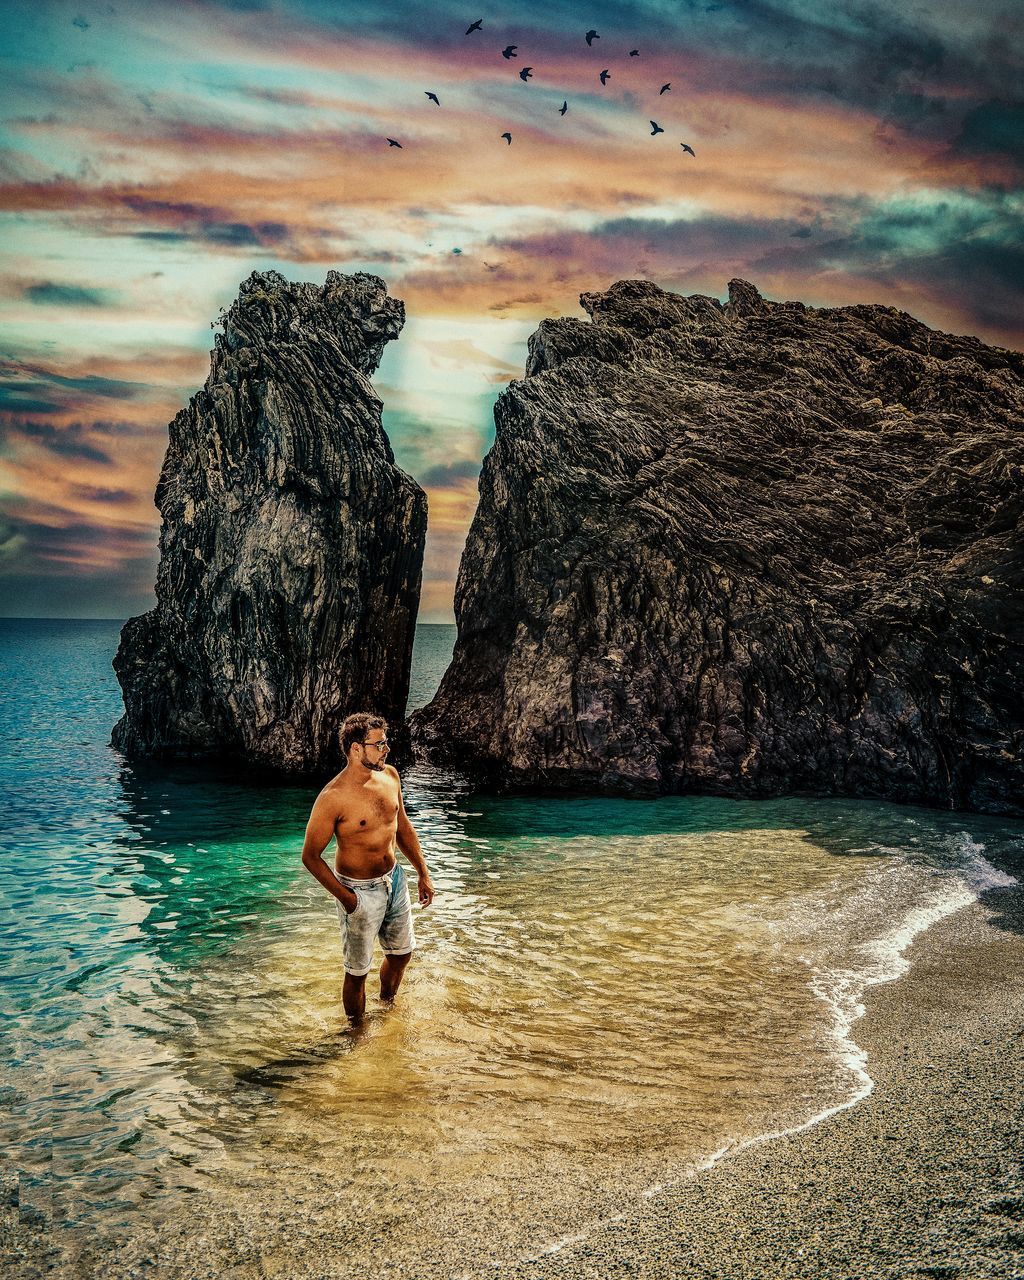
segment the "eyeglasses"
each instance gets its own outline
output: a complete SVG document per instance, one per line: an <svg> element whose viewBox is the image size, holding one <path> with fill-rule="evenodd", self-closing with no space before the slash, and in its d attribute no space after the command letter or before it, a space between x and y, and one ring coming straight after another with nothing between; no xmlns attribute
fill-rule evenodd
<svg viewBox="0 0 1024 1280"><path fill-rule="evenodd" d="M379 750L387 750L390 744L388 738L383 738L375 742L363 739L361 745L377 748Z"/></svg>

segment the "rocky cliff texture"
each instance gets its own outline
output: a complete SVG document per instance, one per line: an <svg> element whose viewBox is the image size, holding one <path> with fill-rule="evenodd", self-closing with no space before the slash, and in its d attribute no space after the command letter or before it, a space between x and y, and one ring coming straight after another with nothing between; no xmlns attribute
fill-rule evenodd
<svg viewBox="0 0 1024 1280"><path fill-rule="evenodd" d="M351 710L372 709L399 721L405 710L426 523L426 495L395 463L381 420L381 403L367 379L404 323L404 308L375 276L329 272L325 285L291 284L275 272L253 273L222 320L205 386L174 419L155 499L163 518L155 609L126 623L114 663L127 709L113 732L113 744L131 756L220 757L289 772L331 769L340 761L336 732L339 721Z"/></svg>
<svg viewBox="0 0 1024 1280"><path fill-rule="evenodd" d="M748 282L732 281L728 301L673 295L634 280L580 299L593 321L545 321L531 339L526 380L512 384L496 405L496 441L483 466L478 510L462 561L455 604L460 633L453 662L434 701L412 719L416 742L432 759L478 770L500 785L641 794L686 791L752 796L792 792L870 796L1018 814L1024 812L1024 607L1022 561L1024 357L930 329L903 313L877 305L824 309L765 301Z"/></svg>

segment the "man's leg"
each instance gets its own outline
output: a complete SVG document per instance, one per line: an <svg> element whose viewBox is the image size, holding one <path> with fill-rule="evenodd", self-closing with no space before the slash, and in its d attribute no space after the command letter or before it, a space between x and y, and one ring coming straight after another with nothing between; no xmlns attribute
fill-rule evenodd
<svg viewBox="0 0 1024 1280"><path fill-rule="evenodd" d="M380 940L385 953L385 958L380 971L382 1001L389 1002L394 999L416 943L412 917L412 905L405 874L401 864L396 864L392 889L387 911L380 932Z"/></svg>
<svg viewBox="0 0 1024 1280"><path fill-rule="evenodd" d="M380 971L381 989L380 995L383 1001L390 1001L394 999L411 956L411 952L401 955L385 955Z"/></svg>
<svg viewBox="0 0 1024 1280"><path fill-rule="evenodd" d="M343 1003L345 1011L350 1020L353 1024L357 1024L363 1019L365 1008L365 975L357 976L346 972L343 985Z"/></svg>

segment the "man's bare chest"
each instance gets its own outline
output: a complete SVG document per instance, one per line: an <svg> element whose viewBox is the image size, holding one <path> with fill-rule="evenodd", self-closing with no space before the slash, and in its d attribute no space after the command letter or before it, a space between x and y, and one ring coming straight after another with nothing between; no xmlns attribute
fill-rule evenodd
<svg viewBox="0 0 1024 1280"><path fill-rule="evenodd" d="M384 788L367 793L361 792L339 797L339 812L334 826L339 839L356 835L376 833L382 830L392 831L397 824L399 805L397 794Z"/></svg>

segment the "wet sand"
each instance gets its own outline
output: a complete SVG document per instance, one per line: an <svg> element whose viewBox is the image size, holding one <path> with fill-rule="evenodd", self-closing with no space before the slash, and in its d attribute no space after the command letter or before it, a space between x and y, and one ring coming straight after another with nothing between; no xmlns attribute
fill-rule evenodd
<svg viewBox="0 0 1024 1280"><path fill-rule="evenodd" d="M906 955L913 965L903 977L870 990L852 1036L866 1051L874 1089L868 1098L801 1131L756 1142L717 1161L712 1167L647 1195L621 1195L613 1188L582 1187L574 1239L559 1246L534 1213L519 1216L512 1196L505 1239L480 1240L465 1229L473 1205L449 1203L443 1211L451 1226L451 1249L437 1247L446 1230L436 1205L352 1203L341 1183L275 1197L269 1179L226 1190L221 1198L198 1197L191 1211L122 1242L113 1254L81 1239L63 1253L43 1226L19 1215L11 1185L0 1221L0 1254L5 1276L131 1277L338 1278L364 1274L369 1265L380 1276L436 1277L644 1277L725 1280L832 1277L836 1280L1024 1276L1024 910L1017 891L995 891L919 936ZM370 1256L350 1225L373 1213L379 1226Z"/></svg>

